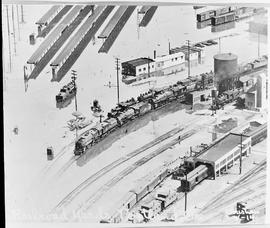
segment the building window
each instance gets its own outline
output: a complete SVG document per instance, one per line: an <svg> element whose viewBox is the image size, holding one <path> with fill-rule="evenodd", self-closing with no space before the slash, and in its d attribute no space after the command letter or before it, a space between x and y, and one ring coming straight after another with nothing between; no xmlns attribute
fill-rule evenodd
<svg viewBox="0 0 270 228"><path fill-rule="evenodd" d="M181 59L183 59L183 56L181 56Z"/></svg>
<svg viewBox="0 0 270 228"><path fill-rule="evenodd" d="M175 58L176 62L178 58Z"/></svg>
<svg viewBox="0 0 270 228"><path fill-rule="evenodd" d="M144 66L143 70L145 71L146 69Z"/></svg>
<svg viewBox="0 0 270 228"><path fill-rule="evenodd" d="M172 62L174 59L171 59Z"/></svg>
<svg viewBox="0 0 270 228"><path fill-rule="evenodd" d="M139 69L139 72L141 72L141 69Z"/></svg>
<svg viewBox="0 0 270 228"><path fill-rule="evenodd" d="M152 65L152 68L154 68L154 65Z"/></svg>

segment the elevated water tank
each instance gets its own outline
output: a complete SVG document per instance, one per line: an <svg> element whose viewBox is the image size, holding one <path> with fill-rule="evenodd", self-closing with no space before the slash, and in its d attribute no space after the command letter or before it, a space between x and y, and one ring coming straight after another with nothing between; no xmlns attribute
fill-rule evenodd
<svg viewBox="0 0 270 228"><path fill-rule="evenodd" d="M225 79L229 79L235 76L235 74L237 71L237 62L238 58L235 54L229 53L223 53L219 54L216 54L214 57L214 70L216 82L220 82L224 80Z"/></svg>

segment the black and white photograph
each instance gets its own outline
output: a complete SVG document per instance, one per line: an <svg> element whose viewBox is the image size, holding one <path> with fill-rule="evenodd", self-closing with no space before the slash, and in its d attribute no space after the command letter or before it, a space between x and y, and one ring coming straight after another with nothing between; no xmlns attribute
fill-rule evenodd
<svg viewBox="0 0 270 228"><path fill-rule="evenodd" d="M35 0L3 0L2 4L2 49L4 133L5 218L7 224L58 224L93 224L101 226L123 225L132 226L211 225L246 225L267 224L268 183L267 164L269 149L267 145L268 96L268 16L270 4L244 3L234 3L230 1L159 1Z"/></svg>

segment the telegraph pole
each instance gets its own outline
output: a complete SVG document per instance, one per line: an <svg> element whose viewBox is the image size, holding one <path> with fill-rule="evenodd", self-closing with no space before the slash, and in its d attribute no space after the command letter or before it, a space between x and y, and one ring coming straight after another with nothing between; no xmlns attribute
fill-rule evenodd
<svg viewBox="0 0 270 228"><path fill-rule="evenodd" d="M221 53L221 37L219 37L219 53Z"/></svg>
<svg viewBox="0 0 270 228"><path fill-rule="evenodd" d="M140 20L139 13L139 9L137 9L137 29L138 41L140 37L140 26L139 28Z"/></svg>
<svg viewBox="0 0 270 228"><path fill-rule="evenodd" d="M260 35L258 31L258 59L260 56Z"/></svg>
<svg viewBox="0 0 270 228"><path fill-rule="evenodd" d="M187 206L187 172L185 172L185 214L186 216Z"/></svg>
<svg viewBox="0 0 270 228"><path fill-rule="evenodd" d="M8 38L9 54L9 68L11 73L12 67L11 52L11 48L10 41L11 43L10 38L10 29L9 20L8 5L6 5L7 22L7 26Z"/></svg>
<svg viewBox="0 0 270 228"><path fill-rule="evenodd" d="M119 63L120 59L116 57L116 64L117 78L117 103L119 104L120 103L119 100L119 69L120 71Z"/></svg>
<svg viewBox="0 0 270 228"><path fill-rule="evenodd" d="M148 64L148 77L150 77L150 62L149 64L150 60L148 55L148 62L147 60Z"/></svg>
<svg viewBox="0 0 270 228"><path fill-rule="evenodd" d="M14 52L16 56L16 33L15 29L14 14L14 8L12 4L12 20L13 30L13 34L14 48Z"/></svg>
<svg viewBox="0 0 270 228"><path fill-rule="evenodd" d="M24 19L23 6L22 4L21 6L21 23L25 23Z"/></svg>
<svg viewBox="0 0 270 228"><path fill-rule="evenodd" d="M71 77L72 81L74 84L76 92L75 93L75 109L77 112L77 88L76 83L77 75L77 71L74 70L73 69L71 74L73 75Z"/></svg>
<svg viewBox="0 0 270 228"><path fill-rule="evenodd" d="M188 46L188 77L190 77L190 40L187 40Z"/></svg>
<svg viewBox="0 0 270 228"><path fill-rule="evenodd" d="M20 32L19 19L19 15L18 6L16 3L16 9L17 19L18 33L18 38L20 41Z"/></svg>
<svg viewBox="0 0 270 228"><path fill-rule="evenodd" d="M239 171L239 175L241 175L242 169L242 135L243 135L241 131L240 138L240 144L241 142L240 147L241 145L240 154L240 160Z"/></svg>

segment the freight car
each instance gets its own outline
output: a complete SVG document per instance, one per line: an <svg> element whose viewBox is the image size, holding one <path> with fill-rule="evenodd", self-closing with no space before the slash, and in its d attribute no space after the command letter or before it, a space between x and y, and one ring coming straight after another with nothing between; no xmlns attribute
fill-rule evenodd
<svg viewBox="0 0 270 228"><path fill-rule="evenodd" d="M199 14L197 14L197 20L198 22L202 22L208 20L209 20L213 17L223 15L228 13L233 12L233 8L229 6L230 7L217 8L219 9L214 10L210 10L203 12Z"/></svg>
<svg viewBox="0 0 270 228"><path fill-rule="evenodd" d="M157 193L156 198L157 200L161 201L161 209L162 211L175 201L177 200L178 196L176 191L170 190L162 190Z"/></svg>
<svg viewBox="0 0 270 228"><path fill-rule="evenodd" d="M267 137L267 123L265 123L263 124L253 131L251 131L244 135L250 136L251 138L251 144L252 146L258 143Z"/></svg>
<svg viewBox="0 0 270 228"><path fill-rule="evenodd" d="M211 19L211 17L215 16L215 10L209 10L204 12L203 12L199 14L197 14L197 21L200 22L201 22Z"/></svg>
<svg viewBox="0 0 270 228"><path fill-rule="evenodd" d="M120 222L123 218L123 212L128 211L143 198L148 194L153 191L155 187L167 177L170 173L168 169L165 169L160 172L154 179L155 180L148 181L150 182L146 184L144 183L138 186L130 191L122 198L120 203L119 208L118 208L112 212L110 212L111 214L101 219L100 223L116 223Z"/></svg>
<svg viewBox="0 0 270 228"><path fill-rule="evenodd" d="M183 192L188 192L194 189L195 186L206 178L208 177L208 167L205 165L199 165L199 166L190 172L186 175L186 178L181 179L181 188Z"/></svg>
<svg viewBox="0 0 270 228"><path fill-rule="evenodd" d="M211 18L211 24L214 26L222 24L229 22L235 21L235 13L233 12L231 13L230 13L222 15L216 16Z"/></svg>

